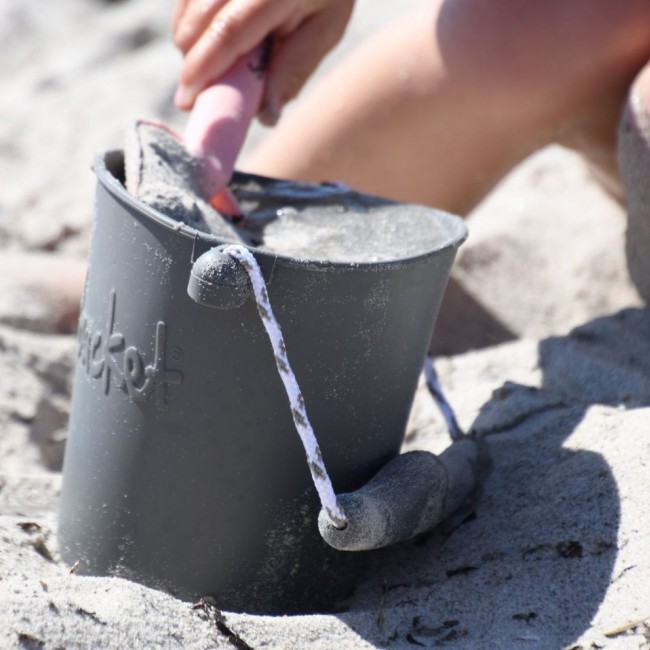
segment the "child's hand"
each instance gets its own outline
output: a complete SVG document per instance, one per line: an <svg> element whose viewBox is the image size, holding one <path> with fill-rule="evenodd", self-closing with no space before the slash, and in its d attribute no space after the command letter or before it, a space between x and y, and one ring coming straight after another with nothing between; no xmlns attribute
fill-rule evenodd
<svg viewBox="0 0 650 650"><path fill-rule="evenodd" d="M283 105L297 94L320 61L342 36L352 11L354 0L177 0L172 25L175 42L185 56L175 101L178 108L186 110L191 108L199 92L226 72L241 55L248 53L269 36L269 58L266 73L266 85L259 118L267 123L275 123Z"/></svg>

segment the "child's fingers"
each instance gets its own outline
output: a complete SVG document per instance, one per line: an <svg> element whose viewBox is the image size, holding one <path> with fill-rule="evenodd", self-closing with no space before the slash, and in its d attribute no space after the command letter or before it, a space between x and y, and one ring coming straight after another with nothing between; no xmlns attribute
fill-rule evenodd
<svg viewBox="0 0 650 650"><path fill-rule="evenodd" d="M288 53L295 52L295 56L305 56L305 61L290 62L290 56L283 57L289 69L283 75L281 86L282 97L292 97L302 86L306 77L340 36L350 15L354 0L186 0L183 5L177 7L178 18L174 36L185 55L176 102L179 109L191 108L199 92L226 72L239 57L250 51L270 35L279 41L296 42L287 48ZM272 49L271 62L275 56L276 47ZM298 36L304 29L306 36Z"/></svg>
<svg viewBox="0 0 650 650"><path fill-rule="evenodd" d="M212 81L223 75L239 57L252 50L277 28L281 26L289 19L294 8L294 3L278 0L230 0L217 13L199 38L187 53L182 67L179 90L176 96L176 105L182 109L191 108L199 92Z"/></svg>
<svg viewBox="0 0 650 650"><path fill-rule="evenodd" d="M173 11L172 15L171 24L172 34L176 35L175 34L178 27L180 21L185 13L190 0L176 0Z"/></svg>
<svg viewBox="0 0 650 650"><path fill-rule="evenodd" d="M218 12L227 4L229 0L180 0L179 5L185 5L180 8L179 14L172 27L175 45L185 54L190 50L209 27Z"/></svg>
<svg viewBox="0 0 650 650"><path fill-rule="evenodd" d="M292 33L284 40L278 39L268 70L265 91L259 116L260 121L268 125L273 125L277 120L284 104L295 97L326 54L335 46L342 36L352 11L354 0L340 0L320 12L310 16Z"/></svg>

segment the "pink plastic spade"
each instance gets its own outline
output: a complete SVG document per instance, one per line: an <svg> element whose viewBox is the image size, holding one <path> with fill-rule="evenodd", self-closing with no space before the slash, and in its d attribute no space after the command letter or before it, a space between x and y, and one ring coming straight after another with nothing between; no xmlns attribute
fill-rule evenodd
<svg viewBox="0 0 650 650"><path fill-rule="evenodd" d="M227 188L237 158L252 120L258 111L264 86L264 47L260 46L237 61L226 74L199 94L191 113L184 132L184 142L188 152L204 162L199 181L202 193L219 212L231 215L240 215L241 211L234 196Z"/></svg>

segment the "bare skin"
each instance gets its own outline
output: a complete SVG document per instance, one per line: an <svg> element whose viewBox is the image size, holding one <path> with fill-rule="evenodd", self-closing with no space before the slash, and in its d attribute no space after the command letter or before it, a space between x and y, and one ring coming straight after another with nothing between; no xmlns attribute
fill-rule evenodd
<svg viewBox="0 0 650 650"><path fill-rule="evenodd" d="M362 190L403 200L435 205L460 214L468 212L517 162L544 145L557 141L581 151L598 169L613 191L618 191L615 155L616 124L631 82L650 57L650 4L644 0L629 0L613 3L609 0L552 0L542 3L523 3L518 0L430 0L373 36L299 102L242 166L246 171L311 181L340 180Z"/></svg>
<svg viewBox="0 0 650 650"><path fill-rule="evenodd" d="M276 122L285 103L295 97L323 57L339 40L351 15L354 0L177 0L172 21L172 28L175 42L184 55L179 85L175 100L177 107L184 110L191 108L200 91L226 72L235 61L266 40L269 46L266 82L259 115L260 119L269 125Z"/></svg>

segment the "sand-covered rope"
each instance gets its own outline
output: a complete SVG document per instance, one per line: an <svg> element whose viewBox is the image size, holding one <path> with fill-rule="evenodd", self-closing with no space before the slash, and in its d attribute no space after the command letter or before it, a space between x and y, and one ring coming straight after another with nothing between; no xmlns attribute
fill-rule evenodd
<svg viewBox="0 0 650 650"><path fill-rule="evenodd" d="M425 359L423 371L428 389L442 414L445 420L450 436L454 441L463 438L465 434L458 423L455 413L451 405L446 398L438 379L431 356L427 355Z"/></svg>
<svg viewBox="0 0 650 650"><path fill-rule="evenodd" d="M239 245L228 245L222 251L230 255L240 263L247 273L250 279L261 320L268 335L274 352L276 365L288 397L295 426L304 447L313 482L318 494L324 511L331 522L336 528L341 529L347 527L347 519L340 507L330 479L326 469L320 449L306 411L306 406L296 378L288 359L286 347L279 324L273 312L264 280L257 261L248 249Z"/></svg>

